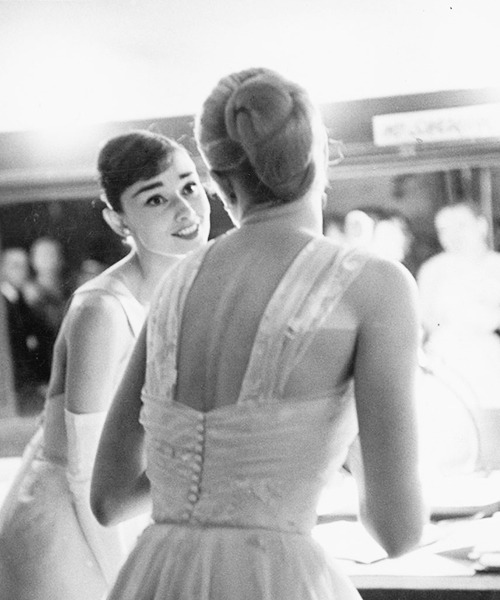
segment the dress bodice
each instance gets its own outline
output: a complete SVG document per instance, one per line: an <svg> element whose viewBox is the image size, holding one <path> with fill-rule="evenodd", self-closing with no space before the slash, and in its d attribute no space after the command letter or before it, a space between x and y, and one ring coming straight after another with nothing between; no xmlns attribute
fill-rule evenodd
<svg viewBox="0 0 500 600"><path fill-rule="evenodd" d="M130 337L130 344L123 348L122 355L115 357L115 370L108 375L113 379L115 388L119 382L129 358L133 343L138 335L146 317L146 310L121 280L104 272L81 286L73 293L69 309L65 316L58 335L54 349L54 357L43 417L44 425L44 453L47 458L65 463L67 458L67 439L64 413L66 394L66 367L68 351L67 344L67 336L74 317L73 304L83 304L89 301L93 294L112 296L117 302L125 317Z"/></svg>
<svg viewBox="0 0 500 600"><path fill-rule="evenodd" d="M324 327L347 288L360 272L366 261L366 254L351 250L342 250L323 238L315 238L304 247L281 280L262 316L239 397L234 404L202 412L174 400L177 374L177 344L184 301L208 248L203 249L180 263L169 275L168 285L162 285L152 303L148 328L148 357L141 415L146 434L146 447L153 502L153 517L156 522L180 522L205 526L252 527L294 532L307 532L315 525L317 500L331 468L339 468L357 431L357 423L350 379L340 381L329 397L285 398L283 392L288 377L314 337L313 333Z"/></svg>

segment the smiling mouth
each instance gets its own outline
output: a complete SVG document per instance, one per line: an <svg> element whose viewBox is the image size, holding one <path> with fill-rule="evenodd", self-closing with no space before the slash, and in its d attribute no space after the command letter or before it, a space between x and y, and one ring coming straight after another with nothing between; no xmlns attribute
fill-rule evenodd
<svg viewBox="0 0 500 600"><path fill-rule="evenodd" d="M171 235L187 240L191 240L196 238L198 234L200 227L200 223L194 223L178 231Z"/></svg>

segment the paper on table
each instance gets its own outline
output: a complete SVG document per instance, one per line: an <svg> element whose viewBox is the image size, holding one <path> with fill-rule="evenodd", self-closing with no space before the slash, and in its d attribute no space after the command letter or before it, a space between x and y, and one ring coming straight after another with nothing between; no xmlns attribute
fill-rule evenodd
<svg viewBox="0 0 500 600"><path fill-rule="evenodd" d="M337 521L318 525L312 531L313 537L324 549L328 555L337 559L348 560L364 564L370 564L387 558L387 553L370 535L360 522L346 521ZM437 540L440 532L434 524L428 524L425 528L419 548L431 544Z"/></svg>
<svg viewBox="0 0 500 600"><path fill-rule="evenodd" d="M488 518L482 519L482 527L475 539L474 547L471 553L471 557L479 559L482 555L498 555L498 559L500 560L500 512L496 512L492 517ZM495 562L493 556L489 558L491 562Z"/></svg>
<svg viewBox="0 0 500 600"><path fill-rule="evenodd" d="M365 564L369 564L387 558L387 553L368 533L360 523L347 521L336 521L315 526L312 533L313 537L324 549L328 555L338 559L350 560Z"/></svg>

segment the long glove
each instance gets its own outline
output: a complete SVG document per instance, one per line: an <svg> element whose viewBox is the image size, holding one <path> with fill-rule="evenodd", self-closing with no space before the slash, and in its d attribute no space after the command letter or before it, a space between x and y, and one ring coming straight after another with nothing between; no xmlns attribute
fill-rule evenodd
<svg viewBox="0 0 500 600"><path fill-rule="evenodd" d="M105 528L98 523L93 514L90 507L90 487L93 467L100 437L106 416L106 412L78 414L65 410L65 420L67 432L68 448L68 455L67 478L77 518L83 534L108 585L112 585L122 563L126 557L126 550L121 540L119 527Z"/></svg>

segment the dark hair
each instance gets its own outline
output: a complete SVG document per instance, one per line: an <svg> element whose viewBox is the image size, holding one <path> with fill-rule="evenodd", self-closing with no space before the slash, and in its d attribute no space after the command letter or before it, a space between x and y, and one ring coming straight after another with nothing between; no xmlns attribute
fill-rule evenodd
<svg viewBox="0 0 500 600"><path fill-rule="evenodd" d="M325 184L327 139L326 131L318 111L303 88L268 69L256 68L242 71L223 78L205 101L196 122L195 132L199 149L207 165L215 175L236 171L246 178L247 185L256 192L256 202L290 202L303 196L310 188L316 176L319 163L318 158L323 151L325 158Z"/></svg>
<svg viewBox="0 0 500 600"><path fill-rule="evenodd" d="M99 174L99 181L103 194L103 200L113 209L119 212L122 210L121 197L123 191L138 181L150 179L167 169L171 164L173 152L178 149L183 148L178 143L161 134L143 130L136 130L110 138L100 150L97 163Z"/></svg>

